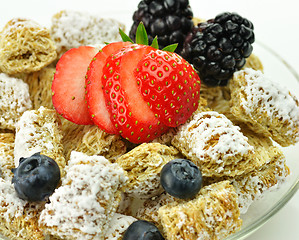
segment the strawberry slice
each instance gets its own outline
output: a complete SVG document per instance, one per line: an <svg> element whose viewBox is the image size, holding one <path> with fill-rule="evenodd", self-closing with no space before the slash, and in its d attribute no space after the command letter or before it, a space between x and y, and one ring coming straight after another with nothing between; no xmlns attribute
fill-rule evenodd
<svg viewBox="0 0 299 240"><path fill-rule="evenodd" d="M178 55L178 54L160 50L151 50L138 64L134 75L137 80L138 88L143 98L148 104L151 110L157 115L159 120L169 127L175 127L186 122L187 120L198 107L200 86L200 80L197 74L193 69L191 65Z"/></svg>
<svg viewBox="0 0 299 240"><path fill-rule="evenodd" d="M86 98L88 106L88 109L90 116L95 124L101 129L111 134L118 134L117 130L114 126L110 119L110 114L106 106L103 91L103 87L101 79L103 71L103 67L108 56L109 56L115 52L126 46L131 45L131 43L127 42L114 42L116 43L111 43L107 45L95 55L89 66L86 74L86 78L85 82L86 84Z"/></svg>
<svg viewBox="0 0 299 240"><path fill-rule="evenodd" d="M77 124L86 125L92 125L93 123L89 115L87 105L85 99L85 79L86 71L90 61L97 52L95 48L87 46L80 46L82 47L70 49L61 57L56 66L56 70L52 84L52 101L55 108L57 112L70 121Z"/></svg>
<svg viewBox="0 0 299 240"><path fill-rule="evenodd" d="M103 69L103 73L102 82L104 86L104 94L107 106L111 114L111 120L122 136L133 143L141 143L150 141L159 136L167 130L167 127L159 121L155 115L150 109L139 92L134 75L134 71L139 61L143 58L145 54L149 53L154 48L147 46L134 44L127 47L107 58L106 63Z"/></svg>

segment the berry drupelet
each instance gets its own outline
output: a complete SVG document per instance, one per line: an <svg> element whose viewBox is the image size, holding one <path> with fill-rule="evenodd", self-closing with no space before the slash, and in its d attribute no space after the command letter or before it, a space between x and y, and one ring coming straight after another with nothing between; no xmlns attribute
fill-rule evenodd
<svg viewBox="0 0 299 240"><path fill-rule="evenodd" d="M252 44L255 39L253 29L253 24L247 19L242 17L236 13L225 12L216 16L216 18L198 24L186 37L183 49L180 54L191 63L198 72L203 83L210 86L225 86L235 71L239 70L245 65L247 56L249 57L253 49Z"/></svg>
<svg viewBox="0 0 299 240"><path fill-rule="evenodd" d="M129 35L132 40L135 41L136 34L136 30L140 22L142 21L148 34L149 42L150 44L157 35L159 42L159 48L161 49L171 44L178 43L178 46L175 52L179 52L182 48L186 35L190 32L194 24L192 20L193 14L188 0L143 0L138 5L138 9L134 12L133 19L133 24L130 31Z"/></svg>

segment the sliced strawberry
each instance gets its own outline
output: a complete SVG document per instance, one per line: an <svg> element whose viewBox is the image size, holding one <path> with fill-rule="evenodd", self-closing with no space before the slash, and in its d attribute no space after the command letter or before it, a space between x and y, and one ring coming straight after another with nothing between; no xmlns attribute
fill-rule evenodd
<svg viewBox="0 0 299 240"><path fill-rule="evenodd" d="M89 115L87 105L85 101L85 77L87 68L90 62L93 57L97 52L95 48L87 46L83 46L78 48L74 48L68 51L61 57L56 66L56 73L55 73L52 85L52 98L53 104L57 112L70 121L77 124L88 125L94 124L93 123Z"/></svg>
<svg viewBox="0 0 299 240"><path fill-rule="evenodd" d="M104 94L108 108L111 114L111 120L122 136L132 142L135 143L147 142L159 136L167 130L167 127L159 121L155 115L150 109L139 92L134 75L134 71L139 61L149 52L154 48L147 46L135 44L127 47L107 58L105 67L103 69L103 73L102 82L104 86Z"/></svg>
<svg viewBox="0 0 299 240"><path fill-rule="evenodd" d="M118 134L117 130L114 126L110 119L110 114L106 106L103 91L103 87L101 79L103 71L103 67L105 64L106 58L115 52L128 45L132 44L128 42L116 42L107 45L99 52L96 55L91 62L88 68L86 75L86 98L88 106L88 109L90 116L95 124L100 128L108 133L113 134Z"/></svg>
<svg viewBox="0 0 299 240"><path fill-rule="evenodd" d="M148 104L150 108L158 117L161 122L170 127L176 127L181 124L186 122L187 120L197 108L198 106L200 86L200 80L197 74L193 69L191 65L175 53L172 53L160 50L151 50L138 64L134 74L137 80L138 88L143 98Z"/></svg>

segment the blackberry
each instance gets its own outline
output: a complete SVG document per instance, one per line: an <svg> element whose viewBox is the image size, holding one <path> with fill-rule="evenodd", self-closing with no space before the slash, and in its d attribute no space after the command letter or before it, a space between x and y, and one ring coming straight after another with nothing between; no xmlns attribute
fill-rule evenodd
<svg viewBox="0 0 299 240"><path fill-rule="evenodd" d="M158 37L159 47L161 49L169 45L174 43L178 43L178 48L177 46L176 52L180 52L183 46L184 41L186 36L191 30L194 25L192 20L193 14L188 0L143 0L138 5L138 9L134 12L133 19L133 24L130 30L129 36L134 42L136 39L136 31L139 24L142 20L148 35L149 45L156 36Z"/></svg>
<svg viewBox="0 0 299 240"><path fill-rule="evenodd" d="M253 30L254 28L252 23L247 19L242 17L236 13L225 12L218 15L213 19L198 24L188 35L185 40L184 46L180 54L193 65L198 72L203 83L210 86L225 86L235 71L239 70L245 65L247 56L249 57L253 49L251 44L254 42L255 38Z"/></svg>

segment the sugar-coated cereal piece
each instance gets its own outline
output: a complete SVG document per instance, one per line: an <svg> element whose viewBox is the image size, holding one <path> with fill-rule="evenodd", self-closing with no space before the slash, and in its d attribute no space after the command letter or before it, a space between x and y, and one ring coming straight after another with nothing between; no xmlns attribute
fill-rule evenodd
<svg viewBox="0 0 299 240"><path fill-rule="evenodd" d="M52 21L51 34L54 40L57 47L57 52L60 57L63 53L72 48L76 48L83 45L90 45L94 46L97 45L105 44L105 42L110 42L121 41L119 34L119 28L124 30L125 26L121 23L113 19L103 18L99 16L88 13L76 11L68 10L63 10L56 14L52 17Z"/></svg>
<svg viewBox="0 0 299 240"><path fill-rule="evenodd" d="M14 130L16 123L24 112L32 108L32 103L30 99L29 90L28 86L23 80L16 78L11 77L4 73L0 73L0 129L7 129Z"/></svg>
<svg viewBox="0 0 299 240"><path fill-rule="evenodd" d="M137 219L131 216L115 213L112 218L107 232L104 238L104 240L121 240L124 233L127 229L133 222L137 221Z"/></svg>
<svg viewBox="0 0 299 240"><path fill-rule="evenodd" d="M22 157L29 157L35 153L40 152L45 155L55 160L59 166L61 171L61 175L64 176L64 169L66 162L63 154L62 135L60 128L60 120L55 110L54 110L41 107L37 110L31 110L25 112L17 123L15 139L14 157L15 161L15 166L19 166L19 159Z"/></svg>
<svg viewBox="0 0 299 240"><path fill-rule="evenodd" d="M204 178L204 184L206 185L221 181L225 179L231 181L238 195L239 201L239 206L241 214L246 213L250 205L255 201L262 198L265 193L279 188L289 174L289 170L285 163L285 158L282 152L278 147L273 145L271 139L260 134L255 133L242 123L241 125L241 129L243 133L248 139L249 144L254 147L254 155L252 156L255 160L256 165L253 171L231 178L227 177L217 178Z"/></svg>
<svg viewBox="0 0 299 240"><path fill-rule="evenodd" d="M208 111L196 114L191 121L179 127L177 133L172 140L172 144L188 159L194 162L200 169L204 177L209 177L236 176L252 170L255 168L255 163L252 157L254 153L253 151L253 147L249 145L248 140L240 131L240 128L236 126L227 118L225 116L214 111Z"/></svg>
<svg viewBox="0 0 299 240"><path fill-rule="evenodd" d="M224 181L203 187L195 199L180 203L174 202L160 207L158 211L158 216L162 224L165 233L168 240L179 240L183 239L194 240L218 240L223 239L240 229L242 223L238 206L238 197L232 185L230 185L229 181Z"/></svg>
<svg viewBox="0 0 299 240"><path fill-rule="evenodd" d="M52 94L51 87L54 75L54 74L56 70L54 67L45 67L39 71L28 74L25 80L29 87L30 98L32 102L33 108L33 109L37 109L42 106L51 109L53 109L52 98Z"/></svg>
<svg viewBox="0 0 299 240"><path fill-rule="evenodd" d="M273 146L271 152L272 157L271 161L264 165L259 169L253 171L249 173L239 176L232 180L232 184L234 187L238 195L240 212L241 214L245 214L250 206L253 202L262 198L268 192L273 191L277 189L285 182L286 178L289 174L289 168L286 166L284 154L278 148Z"/></svg>
<svg viewBox="0 0 299 240"><path fill-rule="evenodd" d="M126 191L129 195L142 199L146 199L157 195L164 191L160 183L160 172L163 166L168 162L178 157L179 153L175 148L166 146L162 144L156 143L143 143L127 153L118 158L116 161L128 174L129 179L128 184Z"/></svg>
<svg viewBox="0 0 299 240"><path fill-rule="evenodd" d="M42 231L38 225L38 220L40 213L43 209L45 204L44 202L35 203L33 202L31 203L21 199L17 196L16 192L12 183L1 178L0 179L0 233L6 237L10 239L27 240L44 240L45 237Z"/></svg>
<svg viewBox="0 0 299 240"><path fill-rule="evenodd" d="M1 177L6 180L11 181L13 174L11 171L15 166L14 163L14 145L15 135L12 133L0 133L0 177Z"/></svg>
<svg viewBox="0 0 299 240"><path fill-rule="evenodd" d="M161 231L159 232L163 232L163 228L160 220L158 216L158 212L159 208L167 204L173 203L173 202L177 201L184 202L184 200L178 199L170 195L165 192L163 192L163 193L155 197L150 198L143 202L142 206L139 207L135 213L133 213L136 218L148 221L154 223L156 227Z"/></svg>
<svg viewBox="0 0 299 240"><path fill-rule="evenodd" d="M240 121L245 122L254 132L261 133L271 138L282 146L288 146L299 141L299 103L295 96L291 94L288 90L280 86L266 77L262 72L247 68L247 69L236 72L232 80L229 85L231 92L231 99L230 103L231 107L231 113Z"/></svg>
<svg viewBox="0 0 299 240"><path fill-rule="evenodd" d="M83 153L73 151L70 159L66 168L66 174L62 181L61 186L49 197L49 203L45 205L45 209L42 212L40 218L40 225L45 231L55 236L69 240L82 239L104 239L110 224L112 218L120 201L122 191L125 186L127 179L124 172L119 165L110 162L102 156L88 156Z"/></svg>
<svg viewBox="0 0 299 240"><path fill-rule="evenodd" d="M55 60L57 55L53 40L51 38L49 30L35 22L31 20L27 19L16 18L9 21L2 30L0 40L0 70L8 74L27 73L38 71Z"/></svg>
<svg viewBox="0 0 299 240"><path fill-rule="evenodd" d="M63 120L63 132L64 136L63 138L64 152L67 160L69 159L71 151L78 151L83 152L88 155L103 155L112 162L115 162L115 160L126 152L126 146L124 142L119 135L112 135L105 132L100 129L95 125L79 126L66 120Z"/></svg>

